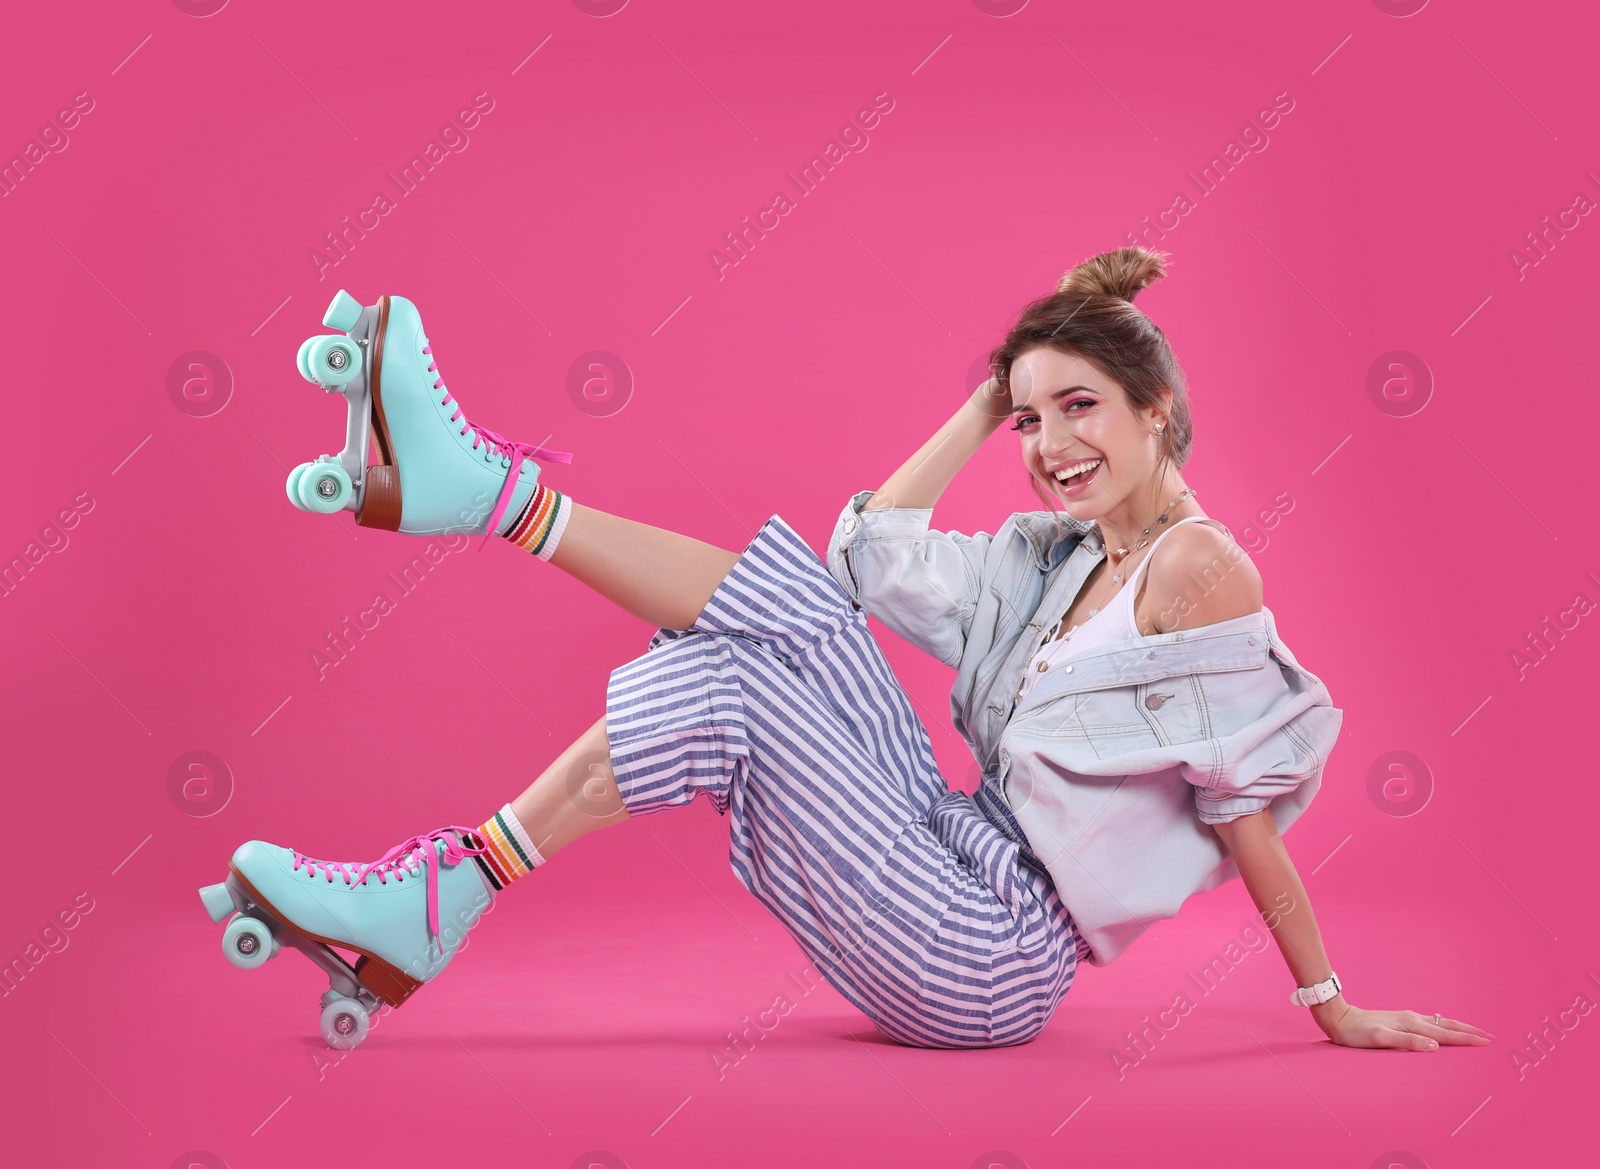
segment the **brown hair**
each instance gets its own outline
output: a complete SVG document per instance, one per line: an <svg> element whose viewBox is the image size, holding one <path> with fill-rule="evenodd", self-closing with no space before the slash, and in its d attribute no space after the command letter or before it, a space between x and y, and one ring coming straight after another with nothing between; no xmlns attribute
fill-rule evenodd
<svg viewBox="0 0 1600 1169"><path fill-rule="evenodd" d="M1162 458L1181 470L1190 455L1193 433L1186 379L1161 328L1131 303L1137 292L1166 275L1168 254L1136 245L1098 254L1078 264L1061 278L1056 292L1027 304L1003 341L990 355L990 367L1002 392L1010 395L1010 366L1023 352L1044 346L1082 358L1124 389L1131 409L1161 406L1163 391L1172 391L1167 420L1159 439ZM1060 512L1059 501L1043 491L1035 480L1031 485L1050 510Z"/></svg>

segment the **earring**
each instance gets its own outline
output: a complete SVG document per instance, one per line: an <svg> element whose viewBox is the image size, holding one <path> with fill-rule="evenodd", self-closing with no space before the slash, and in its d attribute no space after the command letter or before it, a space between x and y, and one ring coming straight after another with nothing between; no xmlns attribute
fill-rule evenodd
<svg viewBox="0 0 1600 1169"><path fill-rule="evenodd" d="M1162 431L1165 424L1157 424L1153 429L1155 433L1160 434Z"/></svg>

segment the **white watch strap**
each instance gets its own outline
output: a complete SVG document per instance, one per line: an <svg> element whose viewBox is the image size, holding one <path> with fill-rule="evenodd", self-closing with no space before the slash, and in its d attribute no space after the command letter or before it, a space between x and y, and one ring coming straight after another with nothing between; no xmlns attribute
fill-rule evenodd
<svg viewBox="0 0 1600 1169"><path fill-rule="evenodd" d="M1317 1005L1330 1000L1341 992L1342 987L1336 971L1329 978L1312 986L1296 988L1291 994L1290 999L1291 1004L1307 1006Z"/></svg>

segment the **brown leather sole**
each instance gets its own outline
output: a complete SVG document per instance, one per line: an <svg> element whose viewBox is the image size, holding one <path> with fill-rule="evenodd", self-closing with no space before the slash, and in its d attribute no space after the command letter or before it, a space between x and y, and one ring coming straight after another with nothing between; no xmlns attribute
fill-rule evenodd
<svg viewBox="0 0 1600 1169"><path fill-rule="evenodd" d="M354 967L358 980L383 1001L391 1006L397 1007L404 1003L423 984L397 968L363 952Z"/></svg>
<svg viewBox="0 0 1600 1169"><path fill-rule="evenodd" d="M353 951L359 955L353 969L357 980L382 1001L392 1007L400 1007L423 983L382 959L347 942L316 935L289 924L285 916L252 885L230 861L230 870L253 901L271 913L277 924L303 937L325 945Z"/></svg>
<svg viewBox="0 0 1600 1169"><path fill-rule="evenodd" d="M378 451L379 464L367 466L362 503L355 516L357 525L392 531L399 531L402 516L400 478L382 400L382 371L390 305L390 296L381 295L378 302L378 318L371 355L371 403L373 431Z"/></svg>

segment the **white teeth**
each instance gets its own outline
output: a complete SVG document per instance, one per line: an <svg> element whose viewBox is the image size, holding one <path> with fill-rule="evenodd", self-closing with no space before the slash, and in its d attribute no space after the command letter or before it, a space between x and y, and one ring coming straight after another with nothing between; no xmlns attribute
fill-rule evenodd
<svg viewBox="0 0 1600 1169"><path fill-rule="evenodd" d="M1075 464L1073 467L1056 473L1058 481L1064 482L1074 474L1080 474L1091 471L1099 466L1102 460L1096 459L1086 463Z"/></svg>

